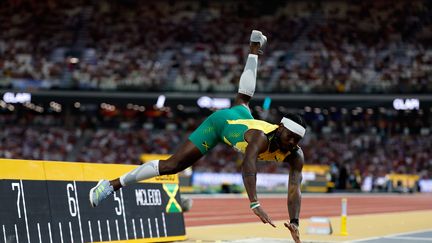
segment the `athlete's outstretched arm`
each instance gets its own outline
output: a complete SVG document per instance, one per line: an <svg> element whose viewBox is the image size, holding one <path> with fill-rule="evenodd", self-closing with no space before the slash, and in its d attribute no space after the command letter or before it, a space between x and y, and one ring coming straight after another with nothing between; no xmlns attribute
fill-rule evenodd
<svg viewBox="0 0 432 243"><path fill-rule="evenodd" d="M293 155L287 157L285 161L289 162L290 166L287 205L288 203L288 211L290 219L290 223L285 223L285 225L290 231L294 241L297 243L301 242L299 233L298 229L299 225L299 217L301 206L301 192L302 170L304 162L304 156L302 150L298 149Z"/></svg>
<svg viewBox="0 0 432 243"><path fill-rule="evenodd" d="M257 197L256 188L256 176L257 172L256 167L256 162L259 154L265 151L268 145L268 141L267 138L263 132L258 130L251 130L245 133L245 140L249 142L245 152L245 155L242 166L242 174L244 185L246 189L250 202L250 207L257 216L261 219L264 224L268 223L274 227L275 227L271 219L265 212L260 205Z"/></svg>

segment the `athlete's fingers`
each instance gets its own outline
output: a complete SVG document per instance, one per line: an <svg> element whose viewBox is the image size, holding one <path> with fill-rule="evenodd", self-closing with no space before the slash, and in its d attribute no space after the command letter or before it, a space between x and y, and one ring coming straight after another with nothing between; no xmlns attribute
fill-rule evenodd
<svg viewBox="0 0 432 243"><path fill-rule="evenodd" d="M257 215L261 220L265 225L267 222L265 217L260 213L257 214Z"/></svg>
<svg viewBox="0 0 432 243"><path fill-rule="evenodd" d="M264 224L267 224L268 223L274 227L276 227L270 218L264 211L261 207L259 207L253 210L255 214L259 217Z"/></svg>
<svg viewBox="0 0 432 243"><path fill-rule="evenodd" d="M270 225L272 225L275 229L276 227L276 226L269 217L269 221L268 221Z"/></svg>
<svg viewBox="0 0 432 243"><path fill-rule="evenodd" d="M253 210L254 212L260 219L265 225L266 223L265 219L262 214L258 209L255 209Z"/></svg>
<svg viewBox="0 0 432 243"><path fill-rule="evenodd" d="M270 223L268 224L271 224L274 228L274 224L273 223L264 212L260 212L258 215L258 216L264 224Z"/></svg>
<svg viewBox="0 0 432 243"><path fill-rule="evenodd" d="M274 227L275 229L276 227L274 223L273 223L271 219L268 215L264 213L264 215L266 223L268 223Z"/></svg>

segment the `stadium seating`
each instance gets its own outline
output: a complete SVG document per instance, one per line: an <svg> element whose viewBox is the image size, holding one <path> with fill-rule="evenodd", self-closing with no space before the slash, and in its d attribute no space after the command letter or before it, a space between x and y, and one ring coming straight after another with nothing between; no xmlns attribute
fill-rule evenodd
<svg viewBox="0 0 432 243"><path fill-rule="evenodd" d="M0 34L0 87L52 89L172 91L207 92L232 92L236 89L248 49L247 40L251 29L256 28L266 33L269 38L269 45L260 61L258 92L318 93L424 93L432 91L432 50L430 45L432 34L432 9L429 1L394 2L390 1L362 1L355 4L342 1L332 1L317 5L307 1L281 4L276 1L263 4L259 1L253 1L247 4L241 1L202 4L197 1L172 2L168 1L147 2L139 1L99 1L93 4L82 1L71 4L63 0L41 4L28 4L12 1L0 2L0 27L4 30Z"/></svg>
<svg viewBox="0 0 432 243"><path fill-rule="evenodd" d="M27 108L17 107L18 111L1 114L0 125L4 130L0 135L0 157L9 158L96 162L105 163L140 164L139 157L143 153L173 153L180 144L187 139L189 134L205 117L194 114L166 114L159 117L147 118L143 120L127 118L119 113L116 117L96 116L90 114L74 114L66 119L65 115L35 114ZM367 175L380 176L390 173L418 174L423 178L432 178L432 161L430 157L432 145L431 120L431 111L398 112L390 109L366 110L338 108L319 110L306 108L303 113L309 127L307 135L300 143L307 159L306 164L331 165L333 177L337 178L342 170L347 172L347 178L353 181ZM195 171L210 172L240 172L242 156L226 145L221 144L193 166ZM258 164L258 171L270 173L287 173L289 167L275 163L262 162ZM277 122L280 116L276 111L267 120ZM19 112L22 116L17 116L15 112Z"/></svg>

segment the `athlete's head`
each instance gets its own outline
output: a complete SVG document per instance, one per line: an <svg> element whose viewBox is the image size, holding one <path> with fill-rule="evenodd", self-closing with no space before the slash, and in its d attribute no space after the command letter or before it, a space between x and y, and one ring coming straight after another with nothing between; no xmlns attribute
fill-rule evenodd
<svg viewBox="0 0 432 243"><path fill-rule="evenodd" d="M304 120L301 116L294 114L288 112L282 119L279 125L277 136L277 140L280 151L290 151L294 149L298 144L300 140L304 137L306 129L306 124Z"/></svg>

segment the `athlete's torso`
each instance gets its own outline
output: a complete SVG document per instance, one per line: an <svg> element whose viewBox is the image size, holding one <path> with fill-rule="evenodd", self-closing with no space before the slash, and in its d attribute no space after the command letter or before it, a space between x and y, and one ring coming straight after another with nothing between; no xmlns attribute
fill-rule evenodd
<svg viewBox="0 0 432 243"><path fill-rule="evenodd" d="M267 135L276 130L279 126L261 120L249 119L238 119L236 120L227 120L221 135L224 142L240 152L245 153L248 142L244 140L244 135L248 130L253 129L260 130ZM282 162L291 152L283 152L278 149L275 151L270 152L269 148L264 152L260 154L257 159L267 161L273 161Z"/></svg>

